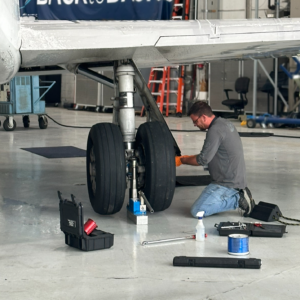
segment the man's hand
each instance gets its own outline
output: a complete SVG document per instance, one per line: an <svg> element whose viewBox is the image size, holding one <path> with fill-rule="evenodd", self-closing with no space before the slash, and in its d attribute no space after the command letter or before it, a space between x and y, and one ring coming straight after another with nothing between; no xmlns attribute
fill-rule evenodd
<svg viewBox="0 0 300 300"><path fill-rule="evenodd" d="M181 165L182 164L190 165L195 166L199 166L198 161L197 163L196 155L186 155L182 156L179 156L175 157L176 167Z"/></svg>
<svg viewBox="0 0 300 300"><path fill-rule="evenodd" d="M176 155L175 160L176 167L178 167L182 164L181 159L182 156L177 156Z"/></svg>
<svg viewBox="0 0 300 300"><path fill-rule="evenodd" d="M185 156L177 156L175 157L175 161L176 167L180 166L182 163L181 158L186 157L188 157L188 155L183 155Z"/></svg>

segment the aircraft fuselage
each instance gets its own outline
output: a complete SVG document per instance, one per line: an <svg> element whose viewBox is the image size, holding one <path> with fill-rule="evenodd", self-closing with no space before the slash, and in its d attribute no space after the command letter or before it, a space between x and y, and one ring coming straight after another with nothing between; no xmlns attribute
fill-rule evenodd
<svg viewBox="0 0 300 300"><path fill-rule="evenodd" d="M21 64L21 59L19 50L21 45L20 27L19 14L19 7L18 0L10 0L8 1L0 1L0 84L8 82L9 80L13 78L19 69Z"/></svg>

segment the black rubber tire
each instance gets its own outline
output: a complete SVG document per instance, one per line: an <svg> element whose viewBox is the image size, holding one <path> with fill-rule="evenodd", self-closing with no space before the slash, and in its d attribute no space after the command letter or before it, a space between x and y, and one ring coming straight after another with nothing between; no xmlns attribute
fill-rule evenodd
<svg viewBox="0 0 300 300"><path fill-rule="evenodd" d="M46 117L42 118L44 117L39 117L38 121L39 123L39 128L42 129L46 129L48 125L48 121Z"/></svg>
<svg viewBox="0 0 300 300"><path fill-rule="evenodd" d="M27 116L23 116L23 124L24 128L29 128L30 126L30 121L29 116L25 115Z"/></svg>
<svg viewBox="0 0 300 300"><path fill-rule="evenodd" d="M247 127L250 128L255 128L256 126L256 121L253 119L248 119L247 122Z"/></svg>
<svg viewBox="0 0 300 300"><path fill-rule="evenodd" d="M136 148L138 155L138 165L145 167L144 179L138 181L138 186L144 193L155 212L166 210L170 206L174 195L176 179L175 156L175 152L173 144L173 140L171 134L165 126L159 122L148 122L141 125L138 129L136 136Z"/></svg>
<svg viewBox="0 0 300 300"><path fill-rule="evenodd" d="M17 121L13 120L13 127L9 127L9 120L7 117L3 123L3 128L7 131L14 131L16 127L16 122Z"/></svg>
<svg viewBox="0 0 300 300"><path fill-rule="evenodd" d="M87 183L89 196L91 204L95 212L104 215L108 215L116 213L121 210L124 201L126 186L126 170L125 153L122 134L118 126L110 123L99 123L92 127L89 133L87 144L86 169L87 173ZM93 182L90 173L92 164L94 164L96 172L94 182L95 185L93 190ZM94 163L92 160L92 155L91 151L94 151Z"/></svg>

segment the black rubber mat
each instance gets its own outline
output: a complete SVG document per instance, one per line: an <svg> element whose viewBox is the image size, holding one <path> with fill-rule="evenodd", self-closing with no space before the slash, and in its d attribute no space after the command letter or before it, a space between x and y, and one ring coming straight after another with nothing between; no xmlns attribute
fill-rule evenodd
<svg viewBox="0 0 300 300"><path fill-rule="evenodd" d="M20 148L23 150L42 156L50 159L55 158L67 158L82 157L86 157L86 150L71 146L61 146L59 147L45 147L25 148Z"/></svg>
<svg viewBox="0 0 300 300"><path fill-rule="evenodd" d="M257 132L239 132L240 137L269 137L274 135L273 133L269 133Z"/></svg>
<svg viewBox="0 0 300 300"><path fill-rule="evenodd" d="M210 175L197 175L193 176L176 176L176 187L185 186L205 186L211 183L212 180Z"/></svg>

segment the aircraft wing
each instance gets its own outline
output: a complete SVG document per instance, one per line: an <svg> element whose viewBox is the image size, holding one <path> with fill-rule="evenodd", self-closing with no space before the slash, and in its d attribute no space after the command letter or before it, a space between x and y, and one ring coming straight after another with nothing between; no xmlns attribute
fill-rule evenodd
<svg viewBox="0 0 300 300"><path fill-rule="evenodd" d="M21 67L27 67L74 64L75 63L110 61L125 59L133 59L139 67L179 64L186 64L223 59L235 59L258 58L274 56L297 55L300 49L300 19L291 19L285 18L281 19L222 20L165 21L34 21L21 23L21 35L22 45L20 50L22 59Z"/></svg>

